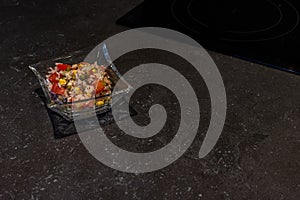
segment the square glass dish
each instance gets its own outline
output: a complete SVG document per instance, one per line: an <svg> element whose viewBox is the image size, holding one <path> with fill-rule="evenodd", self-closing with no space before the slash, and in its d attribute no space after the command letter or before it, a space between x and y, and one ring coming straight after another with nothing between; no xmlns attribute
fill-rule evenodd
<svg viewBox="0 0 300 200"><path fill-rule="evenodd" d="M87 118L91 116L96 113L97 115L102 114L110 110L112 106L114 106L112 102L117 103L123 100L124 97L132 88L122 77L116 67L112 62L105 44L101 44L96 51L98 52L94 52L95 56L95 63L100 66L104 66L109 79L112 93L108 94L95 96L85 99L71 102L61 101L57 101L57 97L49 89L49 81L46 77L48 73L50 67L54 67L58 63L62 63L71 65L80 63L84 61L85 57L89 54L90 50L85 49L83 50L77 51L65 56L49 60L39 62L35 64L29 66L29 68L35 75L38 80L41 87L45 96L47 109L50 109L69 121L73 121L74 116L81 118ZM90 109L72 109L76 106L79 107L84 104L88 104L89 102L93 102L94 109L92 113ZM118 87L116 89L116 84L119 80ZM97 104L97 102L101 102L101 104ZM111 99L114 98L114 101Z"/></svg>

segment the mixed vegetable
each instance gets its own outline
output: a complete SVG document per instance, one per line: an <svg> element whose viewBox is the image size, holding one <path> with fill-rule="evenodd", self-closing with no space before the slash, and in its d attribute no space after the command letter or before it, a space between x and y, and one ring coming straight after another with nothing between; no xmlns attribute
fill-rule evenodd
<svg viewBox="0 0 300 200"><path fill-rule="evenodd" d="M46 77L48 90L49 90L53 100L57 103L69 103L79 101L81 101L80 106L82 107L89 106L99 106L103 105L107 103L111 100L110 96L112 87L112 83L109 78L110 78L106 71L106 67L95 64L97 63L91 64L84 62L79 63L71 65L60 63L56 63L54 68L50 67L48 74ZM96 97L106 96L107 97L101 98ZM91 101L83 101L81 100L90 100Z"/></svg>

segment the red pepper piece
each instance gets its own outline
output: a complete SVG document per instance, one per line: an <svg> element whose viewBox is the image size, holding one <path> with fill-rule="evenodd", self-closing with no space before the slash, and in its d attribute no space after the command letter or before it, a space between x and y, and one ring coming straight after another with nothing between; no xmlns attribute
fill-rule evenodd
<svg viewBox="0 0 300 200"><path fill-rule="evenodd" d="M101 93L104 89L104 83L103 85L102 81L98 81L96 89L96 94L97 94Z"/></svg>
<svg viewBox="0 0 300 200"><path fill-rule="evenodd" d="M57 83L59 81L58 78L58 74L56 73L51 74L48 78L48 80L52 83Z"/></svg>
<svg viewBox="0 0 300 200"><path fill-rule="evenodd" d="M55 94L62 95L64 94L65 90L63 87L59 87L58 83L54 83L52 87L51 91L55 93Z"/></svg>
<svg viewBox="0 0 300 200"><path fill-rule="evenodd" d="M67 64L57 64L57 68L62 71L64 71L71 68L71 66Z"/></svg>

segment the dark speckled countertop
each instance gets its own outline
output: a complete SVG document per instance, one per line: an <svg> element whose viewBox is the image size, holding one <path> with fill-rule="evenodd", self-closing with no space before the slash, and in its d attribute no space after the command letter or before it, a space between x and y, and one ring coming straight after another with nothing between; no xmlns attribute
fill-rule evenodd
<svg viewBox="0 0 300 200"><path fill-rule="evenodd" d="M34 91L39 86L34 76L27 68L29 64L55 57L83 48L94 46L108 37L127 29L115 24L116 20L138 4L140 0L118 1L91 0L83 1L69 1L5 0L0 3L0 81L0 143L0 199L102 199L106 200L145 199L191 199L282 200L296 200L300 198L300 117L300 95L299 91L300 77L209 51L220 71L226 87L228 102L228 114L222 135L213 151L204 159L200 160L197 155L208 121L209 111L205 111L207 104L207 94L205 88L199 88L197 93L204 97L199 105L203 107L203 123L193 144L185 154L173 164L159 171L143 174L128 174L111 169L100 163L88 153L77 135L57 140L53 138L52 126L46 111ZM172 99L157 91L153 85L140 90L132 102L139 113L144 113L152 102L162 100L172 103ZM140 62L145 62L154 59L159 59L160 54L156 52L141 52L116 60L117 64L122 72ZM168 134L157 139L158 143L153 146L133 141L117 141L124 148L131 148L133 142L139 147L153 148L157 144L162 145L168 142ZM105 127L108 134L113 135L117 132L116 125L112 124ZM141 123L147 123L148 118L144 116L139 119ZM172 133L172 122L165 133Z"/></svg>

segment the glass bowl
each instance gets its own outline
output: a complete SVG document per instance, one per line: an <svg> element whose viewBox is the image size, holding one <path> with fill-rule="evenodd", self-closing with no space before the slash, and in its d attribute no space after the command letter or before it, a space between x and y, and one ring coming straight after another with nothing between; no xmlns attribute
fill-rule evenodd
<svg viewBox="0 0 300 200"><path fill-rule="evenodd" d="M69 121L73 121L74 116L81 118L87 118L96 113L97 115L102 114L110 110L113 105L112 102L112 98L114 98L114 104L118 102L123 101L123 97L128 93L129 93L132 88L124 79L119 72L116 67L112 62L109 55L105 44L102 44L98 50L97 56L95 61L99 65L103 65L107 68L105 70L109 76L110 81L112 82L111 86L112 93L83 100L71 102L62 102L58 103L54 98L47 86L46 76L48 73L50 67L54 67L56 63L72 64L76 64L84 61L85 57L89 54L89 50L86 49L74 52L68 55L61 57L49 60L39 62L35 64L30 65L29 68L35 75L38 80L41 87L45 96L47 109L50 109ZM101 101L105 103L101 105L94 105L95 113L90 111L92 109L72 109L74 106L89 102L92 101L96 102ZM119 81L118 88L116 88L116 83Z"/></svg>

